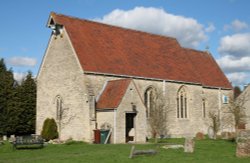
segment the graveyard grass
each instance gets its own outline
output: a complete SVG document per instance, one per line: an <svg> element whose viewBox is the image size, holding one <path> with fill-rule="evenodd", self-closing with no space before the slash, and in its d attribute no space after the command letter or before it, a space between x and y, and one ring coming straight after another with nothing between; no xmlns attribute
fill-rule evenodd
<svg viewBox="0 0 250 163"><path fill-rule="evenodd" d="M156 162L187 163L187 162L194 163L198 162L205 163L217 162L220 163L236 163L234 162L248 163L250 162L250 158L238 158L235 156L236 144L233 142L226 140L207 140L209 139L195 141L195 149L194 153L184 153L182 149L163 149L160 147L166 143L184 144L184 139L164 139L157 144L149 143L147 144L135 145L135 149L139 149L143 150L150 149L155 149L159 152L155 155L151 156L137 156L132 159L129 158L130 151L132 146L131 144L119 144L115 145L109 144L105 145L89 144L76 142L68 143L69 144L54 145L50 144L45 147L41 149L31 149L13 150L12 145L6 142L4 145L0 145L0 162L7 163L17 162L20 163L47 162L45 163L56 162L54 163L61 162L59 163L68 162L82 162L86 163L101 162L108 163L117 162L121 163L126 162L149 162L158 163Z"/></svg>

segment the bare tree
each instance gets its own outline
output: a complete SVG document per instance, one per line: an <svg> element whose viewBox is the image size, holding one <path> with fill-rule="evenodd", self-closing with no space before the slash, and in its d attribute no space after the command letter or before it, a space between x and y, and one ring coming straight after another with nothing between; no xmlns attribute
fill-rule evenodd
<svg viewBox="0 0 250 163"><path fill-rule="evenodd" d="M220 117L219 116L218 111L216 114L216 111L210 111L209 113L209 117L211 120L211 124L210 126L213 130L213 135L214 133L213 138L216 139L217 137L217 133L219 132L221 125Z"/></svg>
<svg viewBox="0 0 250 163"><path fill-rule="evenodd" d="M152 135L155 139L155 143L159 142L158 141L158 137L162 135L165 135L167 131L167 112L169 112L170 111L168 106L167 103L168 103L164 95L163 96L163 92L156 89L154 89L154 91L152 93L152 97L150 107L149 116L148 118L151 130Z"/></svg>
<svg viewBox="0 0 250 163"><path fill-rule="evenodd" d="M232 97L229 98L229 102L225 108L220 111L218 110L210 111L209 114L210 122L210 126L213 130L214 134L213 138L214 136L215 140L217 138L217 134L220 130L227 129L230 127L234 126L236 131L237 131L240 125L245 123L245 119L246 117L245 112L245 108L244 106L247 100L246 96L247 95L243 93L235 99Z"/></svg>
<svg viewBox="0 0 250 163"><path fill-rule="evenodd" d="M67 107L62 107L62 104L60 108L58 111L57 119L58 125L59 138L61 138L61 134L63 129L69 124L70 124L70 123L73 119L77 118L77 114L75 112L74 114L69 111L70 109Z"/></svg>
<svg viewBox="0 0 250 163"><path fill-rule="evenodd" d="M236 98L237 99L230 98L229 103L228 109L229 113L231 113L233 117L234 120L235 130L237 130L241 124L245 124L246 120L245 117L246 119L245 108L246 110L245 105L245 104L247 101L248 100L246 96L246 93L242 93L241 95Z"/></svg>

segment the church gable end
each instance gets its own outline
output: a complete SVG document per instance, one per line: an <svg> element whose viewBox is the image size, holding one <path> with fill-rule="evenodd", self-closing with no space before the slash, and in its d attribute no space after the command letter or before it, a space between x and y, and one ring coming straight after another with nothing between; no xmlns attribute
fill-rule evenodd
<svg viewBox="0 0 250 163"><path fill-rule="evenodd" d="M66 30L63 27L61 30L61 34L59 35L52 33L49 45L40 68L37 80L37 125L36 130L37 134L40 134L42 127L43 121L47 118L53 118L57 120L58 129L60 139L64 140L70 138L70 137L76 140L84 140L89 141L90 137L89 130L89 114L83 114L89 112L89 108L87 92L84 83L84 78L83 71L80 65L77 57L72 46ZM58 119L58 108L56 100L55 101L56 97L60 97L64 100L60 108L60 115L61 119ZM84 131L82 130L84 127Z"/></svg>

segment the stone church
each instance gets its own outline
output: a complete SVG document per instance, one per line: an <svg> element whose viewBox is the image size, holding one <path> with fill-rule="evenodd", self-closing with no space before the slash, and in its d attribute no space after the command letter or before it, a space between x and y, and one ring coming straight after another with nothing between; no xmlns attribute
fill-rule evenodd
<svg viewBox="0 0 250 163"><path fill-rule="evenodd" d="M194 136L198 131L207 134L211 122L209 112L216 112L222 120L228 104L228 97L232 95L232 86L212 56L208 51L199 51L182 47L175 38L167 37L129 29L109 25L59 14L51 13L46 26L52 30L51 36L37 78L37 106L36 133L40 135L45 118L53 118L57 121L60 140L70 139L94 142L93 130L108 127L112 130L111 137L111 143L127 143L129 134L132 130L133 141L139 143L145 142L147 137L152 136L148 121L152 107L154 91L161 92L161 97L165 100L166 127L163 135L167 137L177 137ZM220 130L230 129L230 125Z"/></svg>

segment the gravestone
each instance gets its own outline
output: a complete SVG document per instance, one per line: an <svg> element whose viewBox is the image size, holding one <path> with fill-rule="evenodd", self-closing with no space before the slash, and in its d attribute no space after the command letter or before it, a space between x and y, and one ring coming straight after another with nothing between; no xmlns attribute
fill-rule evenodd
<svg viewBox="0 0 250 163"><path fill-rule="evenodd" d="M208 130L208 135L209 139L214 139L214 132L212 127L209 127Z"/></svg>
<svg viewBox="0 0 250 163"><path fill-rule="evenodd" d="M129 158L133 158L134 156L141 155L153 155L157 154L157 151L153 149L143 150L135 150L135 146L132 146L131 151L129 157Z"/></svg>
<svg viewBox="0 0 250 163"><path fill-rule="evenodd" d="M198 132L196 135L196 140L201 140L205 139L205 137L203 133L202 132Z"/></svg>
<svg viewBox="0 0 250 163"><path fill-rule="evenodd" d="M250 157L250 130L241 130L239 131L238 131L236 140L237 144L236 151L236 156L239 157Z"/></svg>
<svg viewBox="0 0 250 163"><path fill-rule="evenodd" d="M7 136L5 134L3 137L3 141L7 141Z"/></svg>
<svg viewBox="0 0 250 163"><path fill-rule="evenodd" d="M15 135L11 135L9 139L9 142L14 142L15 140Z"/></svg>
<svg viewBox="0 0 250 163"><path fill-rule="evenodd" d="M186 138L185 141L184 148L184 152L187 153L193 153L194 151L195 142L194 142L193 138Z"/></svg>
<svg viewBox="0 0 250 163"><path fill-rule="evenodd" d="M166 145L162 146L162 148L167 149L175 149L184 148L184 146L180 144L168 144L170 145Z"/></svg>

